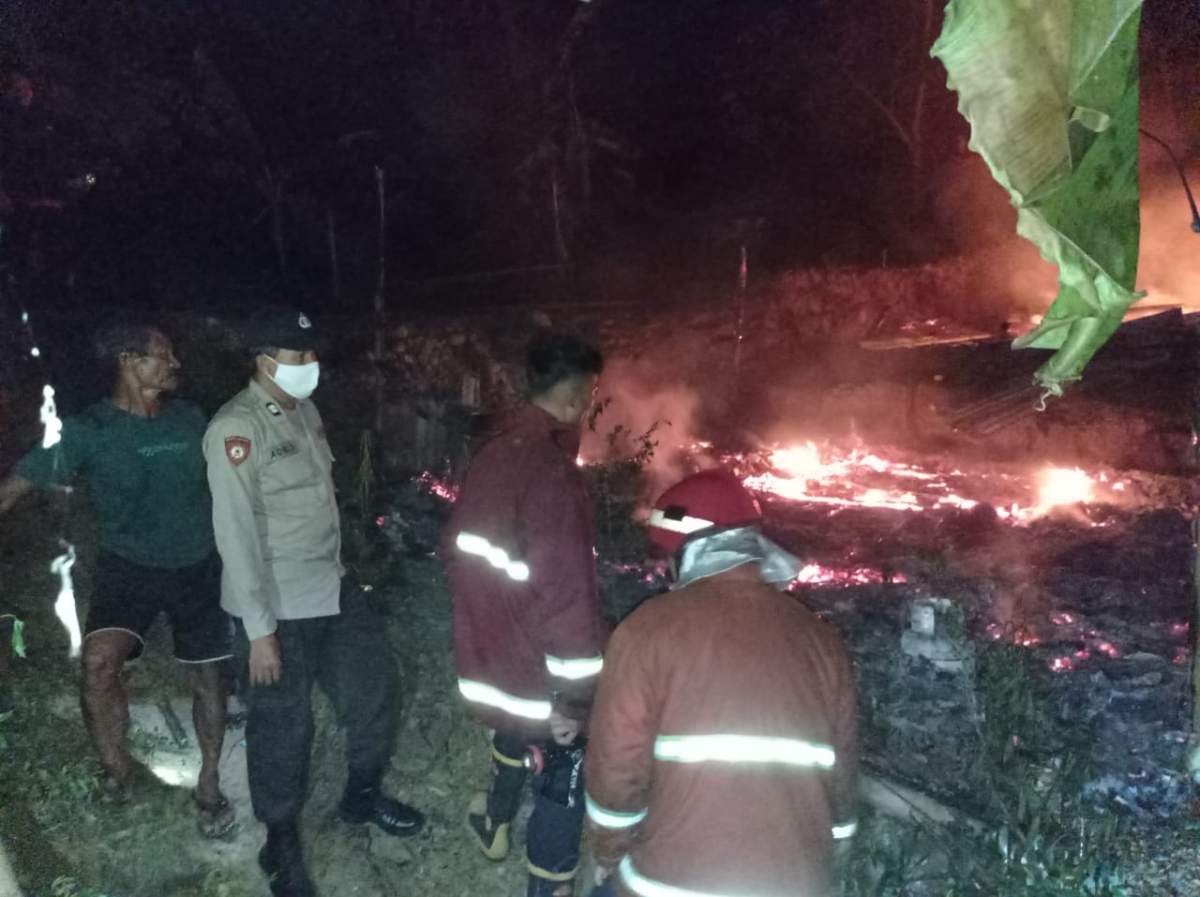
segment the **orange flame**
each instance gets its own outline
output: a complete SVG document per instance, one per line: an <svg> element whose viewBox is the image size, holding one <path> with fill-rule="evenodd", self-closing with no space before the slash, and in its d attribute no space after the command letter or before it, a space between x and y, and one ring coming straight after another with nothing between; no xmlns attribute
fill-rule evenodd
<svg viewBox="0 0 1200 897"><path fill-rule="evenodd" d="M773 449L764 456L769 468L743 477L747 488L791 501L829 505L836 508L857 507L913 511L947 508L972 509L985 499L994 506L1000 519L1026 523L1058 507L1098 501L1098 482L1102 486L1105 500L1115 501L1126 488L1125 481L1110 482L1109 476L1102 473L1095 477L1079 468L1047 467L1030 480L1025 474L987 469L971 476L958 469L947 472L892 460L878 453L858 449L842 451L810 441ZM751 458L734 454L725 458L736 466L744 466ZM970 497L955 490L964 486L979 496Z"/></svg>
<svg viewBox="0 0 1200 897"><path fill-rule="evenodd" d="M1044 513L1056 507L1094 501L1094 479L1078 467L1073 469L1050 467L1041 472L1038 479L1039 491L1036 512Z"/></svg>

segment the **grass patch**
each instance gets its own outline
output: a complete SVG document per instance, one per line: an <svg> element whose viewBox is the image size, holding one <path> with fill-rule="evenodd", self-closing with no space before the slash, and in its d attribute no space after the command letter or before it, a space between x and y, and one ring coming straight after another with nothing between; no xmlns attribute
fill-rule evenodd
<svg viewBox="0 0 1200 897"><path fill-rule="evenodd" d="M1045 689L1028 652L1003 641L986 641L976 645L975 684L981 711L963 773L964 813L984 823L978 831L965 822L957 825L902 821L867 814L855 842L855 848L844 871L844 897L997 897L1122 897L1127 894L1120 868L1128 846L1119 817L1085 802L1082 789L1090 774L1090 732L1085 726L1065 730L1048 716Z"/></svg>

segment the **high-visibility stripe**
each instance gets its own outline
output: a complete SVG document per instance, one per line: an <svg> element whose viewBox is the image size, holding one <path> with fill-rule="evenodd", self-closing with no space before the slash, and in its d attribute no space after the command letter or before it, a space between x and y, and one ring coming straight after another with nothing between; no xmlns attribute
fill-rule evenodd
<svg viewBox="0 0 1200 897"><path fill-rule="evenodd" d="M627 853L619 863L619 873L626 887L631 891L641 897L748 897L748 895L732 894L701 891L671 885L655 880L643 875L635 869L630 857Z"/></svg>
<svg viewBox="0 0 1200 897"><path fill-rule="evenodd" d="M832 836L834 840L840 840L847 839L854 836L857 830L857 822L852 822L845 824L832 827Z"/></svg>
<svg viewBox="0 0 1200 897"><path fill-rule="evenodd" d="M603 660L601 656L573 659L562 659L546 654L545 659L546 666L551 675L568 680L578 680L598 675L601 671L603 666Z"/></svg>
<svg viewBox="0 0 1200 897"><path fill-rule="evenodd" d="M456 547L465 553L481 557L485 559L494 567L505 572L512 580L520 582L528 581L531 571L524 562L511 559L503 548L492 545L485 537L461 531L456 538Z"/></svg>
<svg viewBox="0 0 1200 897"><path fill-rule="evenodd" d="M794 766L827 769L835 767L836 753L828 746L797 739L729 734L711 734L707 735L688 735L660 736L656 739L654 753L656 759L677 762L776 763Z"/></svg>
<svg viewBox="0 0 1200 897"><path fill-rule="evenodd" d="M636 812L620 812L607 809L595 802L591 796L585 794L586 810L588 818L601 827L612 829L622 829L631 827L638 824L646 818L647 810Z"/></svg>
<svg viewBox="0 0 1200 897"><path fill-rule="evenodd" d="M649 525L672 532L688 534L712 527L716 524L712 521L686 515L680 519L667 518L661 509L655 509L650 513Z"/></svg>
<svg viewBox="0 0 1200 897"><path fill-rule="evenodd" d="M534 864L532 861L527 861L528 870L531 875L540 879L557 883L572 881L578 872L578 866L566 872L552 872Z"/></svg>
<svg viewBox="0 0 1200 897"><path fill-rule="evenodd" d="M459 691L467 700L498 708L512 715L535 720L548 720L552 709L550 701L522 698L508 694L493 686L479 682L460 678L458 682Z"/></svg>

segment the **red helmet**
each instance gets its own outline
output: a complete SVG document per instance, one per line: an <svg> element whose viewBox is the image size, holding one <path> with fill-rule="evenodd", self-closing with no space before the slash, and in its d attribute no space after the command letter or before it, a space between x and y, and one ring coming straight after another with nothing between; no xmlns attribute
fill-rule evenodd
<svg viewBox="0 0 1200 897"><path fill-rule="evenodd" d="M655 503L649 520L648 537L652 544L672 556L693 534L712 529L721 529L758 524L763 516L758 502L739 480L727 471L717 469L698 473L687 477L664 492Z"/></svg>

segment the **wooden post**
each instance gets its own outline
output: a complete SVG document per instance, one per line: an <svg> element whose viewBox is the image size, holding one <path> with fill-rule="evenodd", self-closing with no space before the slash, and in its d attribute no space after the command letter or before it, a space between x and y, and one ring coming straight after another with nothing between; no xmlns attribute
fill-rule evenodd
<svg viewBox="0 0 1200 897"><path fill-rule="evenodd" d="M340 307L340 273L334 215L332 208L327 208L327 230L330 259L331 295L334 307Z"/></svg>
<svg viewBox="0 0 1200 897"><path fill-rule="evenodd" d="M1200 595L1200 518L1193 518L1192 523L1193 551L1193 596L1195 612L1190 622L1189 632L1191 648L1192 680L1192 718L1190 738L1186 753L1186 767L1193 781L1200 783L1200 655ZM1198 435L1197 418L1200 413L1200 383L1192 383L1192 424L1193 468L1200 466ZM1196 334L1191 332L1191 348L1193 357L1196 350Z"/></svg>
<svg viewBox="0 0 1200 897"><path fill-rule="evenodd" d="M277 179L269 165L264 167L264 189L267 196L271 218L272 239L276 253L281 278L286 278L287 272L286 251L283 226L283 212L282 208L284 187L282 177Z"/></svg>
<svg viewBox="0 0 1200 897"><path fill-rule="evenodd" d="M748 273L748 260L746 244L742 244L740 248L740 262L736 294L736 315L733 365L734 369L733 381L736 401L736 393L740 377L740 371L743 337L744 315L744 307Z"/></svg>
<svg viewBox="0 0 1200 897"><path fill-rule="evenodd" d="M559 182L557 165L553 165L551 171L551 205L555 236L556 253L560 266L565 270L569 269L570 258L563 229Z"/></svg>
<svg viewBox="0 0 1200 897"><path fill-rule="evenodd" d="M1199 640L1197 630L1200 625L1200 520L1193 519L1192 524L1193 546L1193 585L1195 610L1189 628L1191 649L1192 685L1192 716L1190 737L1185 756L1186 768L1193 781L1200 784L1200 659L1197 645Z"/></svg>
<svg viewBox="0 0 1200 897"><path fill-rule="evenodd" d="M384 334L386 322L385 309L386 265L386 203L385 172L382 167L376 166L375 171L378 207L378 278L373 302L375 327L374 354L375 374L375 409L374 430L376 437L376 449L380 449L383 424L384 396L384 380L382 369L384 346Z"/></svg>

